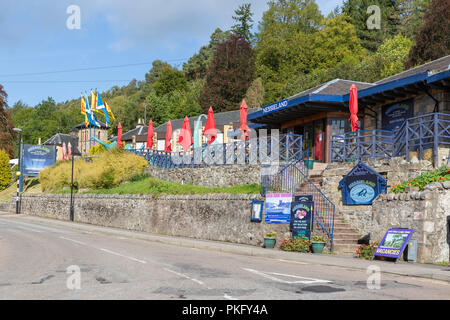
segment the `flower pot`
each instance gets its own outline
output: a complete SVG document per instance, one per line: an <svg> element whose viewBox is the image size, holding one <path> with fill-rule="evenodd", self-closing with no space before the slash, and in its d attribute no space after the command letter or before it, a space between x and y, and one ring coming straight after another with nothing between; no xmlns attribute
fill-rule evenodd
<svg viewBox="0 0 450 320"><path fill-rule="evenodd" d="M265 248L274 248L276 242L276 238L264 238L264 244Z"/></svg>
<svg viewBox="0 0 450 320"><path fill-rule="evenodd" d="M304 165L310 170L312 170L314 166L314 160L312 159L305 159L304 161Z"/></svg>
<svg viewBox="0 0 450 320"><path fill-rule="evenodd" d="M312 249L313 253L320 253L318 254L322 253L323 249L325 245L325 242L311 242Z"/></svg>

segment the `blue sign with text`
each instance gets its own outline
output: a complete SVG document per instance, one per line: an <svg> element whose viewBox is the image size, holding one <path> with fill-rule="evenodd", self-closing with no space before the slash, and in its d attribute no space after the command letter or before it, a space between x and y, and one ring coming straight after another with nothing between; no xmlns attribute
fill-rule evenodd
<svg viewBox="0 0 450 320"><path fill-rule="evenodd" d="M286 99L281 101L280 101L264 107L262 108L263 114L266 114L274 112L288 107L289 103L290 102Z"/></svg>
<svg viewBox="0 0 450 320"><path fill-rule="evenodd" d="M22 169L24 176L34 176L38 175L40 171L56 163L56 146L36 145L24 145L23 162Z"/></svg>

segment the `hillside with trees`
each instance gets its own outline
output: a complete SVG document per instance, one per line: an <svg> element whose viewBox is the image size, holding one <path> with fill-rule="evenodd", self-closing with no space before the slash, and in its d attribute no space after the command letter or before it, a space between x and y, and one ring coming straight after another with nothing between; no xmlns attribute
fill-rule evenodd
<svg viewBox="0 0 450 320"><path fill-rule="evenodd" d="M142 81L134 80L122 87L114 86L101 94L115 113L117 121L111 124L110 135L116 134L118 121L122 123L124 132L135 127L139 118L152 119L156 126L171 120L205 113L211 105L216 112L238 110L243 97L250 107L258 107L278 101L325 82L337 78L368 82L374 82L419 64L450 54L449 21L450 0L346 0L330 14L324 18L315 0L270 0L260 22L254 22L251 4L244 4L235 10L233 17L235 24L228 30L215 29L211 35L209 43L205 44L180 68L169 64L162 58L154 62ZM28 106L19 101L8 111L15 126L24 128L24 143L37 143L39 137L44 141L57 132L67 133L74 126L81 122L80 99L56 103L51 97L34 106ZM381 29L369 30L366 24L368 17L367 6L377 4L381 11ZM0 139L13 140L11 133L0 135ZM0 115L8 108L1 105ZM14 149L8 147L9 153Z"/></svg>

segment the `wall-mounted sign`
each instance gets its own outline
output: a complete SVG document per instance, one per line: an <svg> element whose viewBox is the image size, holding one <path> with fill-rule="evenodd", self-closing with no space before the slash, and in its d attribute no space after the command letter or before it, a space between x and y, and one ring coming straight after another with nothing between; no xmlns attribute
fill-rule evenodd
<svg viewBox="0 0 450 320"><path fill-rule="evenodd" d="M376 250L372 259L373 260L375 256L380 256L392 258L396 258L396 262L402 254L412 235L414 231L411 229L389 229L386 233Z"/></svg>
<svg viewBox="0 0 450 320"><path fill-rule="evenodd" d="M291 206L291 215L290 217L291 221L290 225L292 233L293 238L302 236L307 237L309 240L311 236L311 231L313 216L314 206L314 202L298 202L294 201Z"/></svg>
<svg viewBox="0 0 450 320"><path fill-rule="evenodd" d="M287 99L269 105L262 108L263 114L266 114L274 112L288 107L289 102Z"/></svg>
<svg viewBox="0 0 450 320"><path fill-rule="evenodd" d="M295 202L312 202L313 200L313 196L311 195L304 195L300 196L295 196L294 199Z"/></svg>
<svg viewBox="0 0 450 320"><path fill-rule="evenodd" d="M251 221L254 222L261 222L262 220L264 204L264 201L254 200L252 200L251 215Z"/></svg>
<svg viewBox="0 0 450 320"><path fill-rule="evenodd" d="M351 170L340 182L339 187L342 191L342 200L344 205L371 205L373 201L380 193L386 193L386 187L387 189L386 180L381 175L360 161L356 167Z"/></svg>
<svg viewBox="0 0 450 320"><path fill-rule="evenodd" d="M285 223L290 224L290 213L292 198L292 194L267 194L266 197L265 222L268 223Z"/></svg>
<svg viewBox="0 0 450 320"><path fill-rule="evenodd" d="M23 158L23 164L22 169L24 176L38 176L39 172L49 166L53 165L56 161L56 146L36 145L24 145Z"/></svg>
<svg viewBox="0 0 450 320"><path fill-rule="evenodd" d="M406 119L413 117L414 101L412 98L411 100L404 101L393 105L384 106L382 109L382 126L383 130L389 130L394 131L400 128Z"/></svg>

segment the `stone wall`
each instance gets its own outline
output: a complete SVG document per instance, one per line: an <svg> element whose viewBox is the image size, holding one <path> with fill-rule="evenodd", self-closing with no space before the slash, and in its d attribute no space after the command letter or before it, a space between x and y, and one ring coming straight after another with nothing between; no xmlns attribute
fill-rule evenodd
<svg viewBox="0 0 450 320"><path fill-rule="evenodd" d="M259 223L250 221L250 212L252 200L264 200L258 195L246 195L216 194L214 195L177 195L160 197L124 195L76 195L75 202L75 221L95 225L147 232L172 236L179 236L200 239L221 241L261 246L264 234L271 231L277 232L277 245L279 245L285 237L290 237L289 225ZM69 211L70 195L34 194L24 194L22 198L21 213L63 220L69 220Z"/></svg>
<svg viewBox="0 0 450 320"><path fill-rule="evenodd" d="M197 168L162 169L157 167L149 166L146 171L152 176L159 179L171 182L190 184L212 187L225 187L250 184L260 184L260 179L261 170L259 165L228 165L224 166L217 166Z"/></svg>

